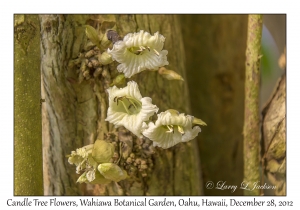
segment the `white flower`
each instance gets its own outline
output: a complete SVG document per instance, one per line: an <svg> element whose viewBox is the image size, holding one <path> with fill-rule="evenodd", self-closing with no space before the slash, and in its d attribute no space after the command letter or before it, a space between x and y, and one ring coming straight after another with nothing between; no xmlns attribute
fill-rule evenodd
<svg viewBox="0 0 300 210"><path fill-rule="evenodd" d="M165 38L157 32L153 36L149 33L142 30L140 32L134 33L130 33L125 36L123 40L117 42L113 45L113 49L108 51L112 56L113 59L120 63L117 68L119 72L123 72L125 76L129 78L133 75L147 69L152 70L157 70L158 68L169 64L166 56L168 52L167 50L162 50L164 44Z"/></svg>
<svg viewBox="0 0 300 210"><path fill-rule="evenodd" d="M133 81L129 81L126 87L120 89L115 86L107 89L109 96L109 106L106 121L113 123L116 127L123 126L139 137L142 137L141 133L142 123L148 120L152 115L158 111L157 106L152 104L152 99L148 97L142 98L137 83Z"/></svg>
<svg viewBox="0 0 300 210"><path fill-rule="evenodd" d="M149 123L148 127L144 122L143 127L147 127L143 132L143 135L153 141L153 146L157 146L166 149L171 147L181 142L186 142L191 140L195 138L202 129L198 126L192 128L193 120L193 116L187 115L186 116L182 113L180 114L175 110L169 110L158 114L158 118L154 125L153 121Z"/></svg>

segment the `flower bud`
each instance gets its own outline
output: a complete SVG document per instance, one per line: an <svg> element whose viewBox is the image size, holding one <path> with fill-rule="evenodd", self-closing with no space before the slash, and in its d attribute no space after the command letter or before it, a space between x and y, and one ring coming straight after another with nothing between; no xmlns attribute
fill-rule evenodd
<svg viewBox="0 0 300 210"><path fill-rule="evenodd" d="M98 57L99 62L103 65L107 65L113 62L112 56L108 53L106 51L104 52L99 56Z"/></svg>
<svg viewBox="0 0 300 210"><path fill-rule="evenodd" d="M203 126L207 126L207 124L203 121L200 119L194 117L192 123L195 124L202 125Z"/></svg>
<svg viewBox="0 0 300 210"><path fill-rule="evenodd" d="M167 111L171 113L171 115L176 116L180 115L179 114L179 111L178 111L174 109L168 109Z"/></svg>
<svg viewBox="0 0 300 210"><path fill-rule="evenodd" d="M172 70L169 70L164 67L161 67L158 71L159 74L166 79L171 80L179 80L184 81L184 79L179 74Z"/></svg>
<svg viewBox="0 0 300 210"><path fill-rule="evenodd" d="M106 179L97 169L95 172L95 178L94 180L89 183L91 184L107 184L111 182L111 180Z"/></svg>
<svg viewBox="0 0 300 210"><path fill-rule="evenodd" d="M101 174L107 179L112 180L116 182L118 182L127 178L127 174L125 170L123 170L117 165L113 163L102 163L104 164L99 164L98 169Z"/></svg>
<svg viewBox="0 0 300 210"><path fill-rule="evenodd" d="M111 87L115 85L118 86L124 84L125 80L125 78L124 74L121 74L119 75L115 78L114 78L112 83L110 85Z"/></svg>
<svg viewBox="0 0 300 210"><path fill-rule="evenodd" d="M109 162L113 155L115 150L113 144L107 142L103 140L96 140L94 144L94 146L92 152L92 156L94 160L98 163L105 163Z"/></svg>

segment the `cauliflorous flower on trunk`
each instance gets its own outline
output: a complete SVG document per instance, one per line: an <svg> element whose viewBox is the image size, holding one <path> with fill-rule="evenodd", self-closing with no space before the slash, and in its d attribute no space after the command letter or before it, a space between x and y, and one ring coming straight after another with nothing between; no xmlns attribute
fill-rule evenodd
<svg viewBox="0 0 300 210"><path fill-rule="evenodd" d="M80 174L79 173L83 171L83 174L78 178L77 182L81 183L100 184L105 184L110 183L113 179L107 179L99 172L97 168L98 168L99 164L108 163L111 159L114 153L114 145L103 140L96 140L94 144L91 144L75 150L77 151L72 151L70 155L68 155L68 163L76 165L76 173Z"/></svg>
<svg viewBox="0 0 300 210"><path fill-rule="evenodd" d="M198 126L193 127L193 116L181 114L175 110L168 110L159 114L158 113L158 118L154 125L153 121L149 123L148 126L144 123L142 127L147 128L143 131L143 135L153 141L153 146L157 146L166 149L171 147L181 142L187 142L195 138L202 129Z"/></svg>
<svg viewBox="0 0 300 210"><path fill-rule="evenodd" d="M164 45L165 37L157 32L153 36L149 33L142 30L140 32L134 33L130 33L125 36L123 40L117 42L113 45L113 49L108 51L112 56L113 59L120 63L117 68L119 72L124 72L125 77L129 78L135 74L147 69L150 70L157 70L158 68L169 64L167 60L167 50L162 50Z"/></svg>
<svg viewBox="0 0 300 210"><path fill-rule="evenodd" d="M86 169L87 165L91 165L95 162L92 157L93 144L92 144L76 149L76 151L72 151L70 155L66 156L68 157L68 162L71 164L75 164L76 166L76 173L79 174L82 170Z"/></svg>
<svg viewBox="0 0 300 210"><path fill-rule="evenodd" d="M142 97L138 88L137 83L133 81L129 81L126 87L120 89L115 86L107 89L109 96L109 106L106 121L113 123L116 127L123 126L139 137L142 137L141 133L142 123L149 120L152 115L158 111L157 106L152 104L152 99L148 97Z"/></svg>

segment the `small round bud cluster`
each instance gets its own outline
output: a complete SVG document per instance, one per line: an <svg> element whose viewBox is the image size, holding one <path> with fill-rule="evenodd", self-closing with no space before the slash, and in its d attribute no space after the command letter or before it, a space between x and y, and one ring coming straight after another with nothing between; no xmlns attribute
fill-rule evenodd
<svg viewBox="0 0 300 210"><path fill-rule="evenodd" d="M78 76L79 76L78 83L80 83L84 80L88 80L94 78L101 78L99 77L105 78L109 76L109 79L106 83L106 88L109 87L110 83L111 83L110 78L110 73L111 69L115 70L116 68L116 64L112 64L114 63L109 54L105 51L101 53L101 52L98 47L94 45L94 46L88 48L88 50L82 53L75 59L69 62L69 67L71 68L76 67Z"/></svg>
<svg viewBox="0 0 300 210"><path fill-rule="evenodd" d="M152 155L154 154L154 150L151 141L145 138L139 138L129 132L124 128L120 126L119 131L119 139L122 143L124 147L120 150L126 152L121 155L122 156L121 163L128 174L132 178L141 176L142 177L149 177L152 171L153 167ZM128 153L129 147L130 149L131 153ZM127 145L131 145L131 147L129 146Z"/></svg>
<svg viewBox="0 0 300 210"><path fill-rule="evenodd" d="M98 59L100 52L101 51L97 48L99 47L95 47L85 53L84 54L80 68L80 74L82 74L84 78L85 79L87 80L91 78L92 77L97 77L101 74L102 70L102 67Z"/></svg>

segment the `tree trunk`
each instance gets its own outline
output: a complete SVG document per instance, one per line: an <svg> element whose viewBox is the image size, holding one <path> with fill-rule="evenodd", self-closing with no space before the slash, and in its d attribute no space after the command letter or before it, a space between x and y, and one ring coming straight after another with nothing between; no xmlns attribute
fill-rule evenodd
<svg viewBox="0 0 300 210"><path fill-rule="evenodd" d="M263 170L271 184L276 187L274 190L275 195L286 195L286 75L284 74L279 80L277 87L274 92L274 93L267 104L264 108L262 113L263 117L262 128L262 138L263 136L262 146Z"/></svg>
<svg viewBox="0 0 300 210"><path fill-rule="evenodd" d="M242 133L243 129L244 109L245 54L247 33L247 15L181 15L183 37L185 41L185 49L187 65L187 81L190 93L192 113L196 116L200 116L208 125L198 137L204 185L209 181L213 181L214 185L212 189L208 187L204 191L205 195L241 195L244 193L239 188L243 179L243 138ZM235 185L239 187L236 191L215 189L222 186L222 184L231 186Z"/></svg>
<svg viewBox="0 0 300 210"><path fill-rule="evenodd" d="M85 25L91 25L103 33L108 29L114 28L122 38L128 33L144 30L152 34L158 31L166 37L164 49L168 50L168 60L170 64L167 68L174 70L185 78L184 49L178 18L174 15L40 15L42 60L41 64L42 78L42 97L46 99L42 107L44 174L44 195L202 195L202 185L197 142L194 140L187 143L182 143L170 149L165 150L152 147L148 141L133 136L123 128L116 129L104 121L108 105L106 89L117 74L116 63L103 66L99 76L92 73L87 77L83 78L78 67L74 63L80 54L84 54L91 49L85 33ZM80 184L76 183L78 176L75 172L75 166L69 164L66 157L72 151L85 145L93 143L96 139L103 137L107 140L116 142L120 150L121 163L125 170L131 174L131 178L105 186L99 185ZM189 97L186 83L179 81L168 81L159 76L157 72L145 71L131 78L138 83L142 95L151 97L154 103L163 111L173 108L181 112L192 114L189 108ZM148 163L148 169L144 171L129 171L135 167L125 162L131 152ZM119 147L121 141L123 146Z"/></svg>
<svg viewBox="0 0 300 210"><path fill-rule="evenodd" d="M42 195L43 193L42 149L42 143L41 136L42 132L41 119L41 111L40 102L41 92L40 87L41 83L40 64L40 40L39 33L40 29L38 15L15 15L14 18L14 88L14 195Z"/></svg>

